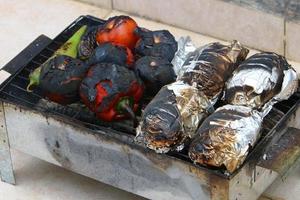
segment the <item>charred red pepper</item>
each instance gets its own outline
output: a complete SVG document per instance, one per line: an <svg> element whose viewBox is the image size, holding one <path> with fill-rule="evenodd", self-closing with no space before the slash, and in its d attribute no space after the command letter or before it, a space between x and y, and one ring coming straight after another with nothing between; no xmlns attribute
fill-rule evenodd
<svg viewBox="0 0 300 200"><path fill-rule="evenodd" d="M121 119L128 117L134 117L134 113L138 107L138 103L141 98L143 93L144 87L140 79L136 76L134 72L123 66L118 65L109 63L101 63L93 66L89 70L86 77L82 82L80 88L80 96L82 100L85 104L91 111L95 112L98 118L105 121L111 121Z"/></svg>
<svg viewBox="0 0 300 200"><path fill-rule="evenodd" d="M140 37L136 34L137 24L133 19L128 16L114 16L116 17L109 18L105 24L104 24L103 28L98 31L96 35L96 40L98 44L104 43L106 42L110 42L118 45L127 47L133 50L139 38Z"/></svg>
<svg viewBox="0 0 300 200"><path fill-rule="evenodd" d="M114 45L110 43L103 43L98 46L95 50L91 56L87 61L88 66L89 65L93 65L99 63L112 63L120 65L126 65L126 63L128 67L131 67L134 61L134 58L132 53L130 49L126 47Z"/></svg>
<svg viewBox="0 0 300 200"><path fill-rule="evenodd" d="M177 50L177 43L174 37L169 31L165 30L151 31L144 28L137 28L137 33L140 37L140 38L136 44L136 45L135 49L138 54L142 56L149 56L165 58L171 62Z"/></svg>
<svg viewBox="0 0 300 200"><path fill-rule="evenodd" d="M78 89L81 82L85 75L88 68L81 60L70 57L69 56L59 55L49 60L42 65L40 73L39 82L39 86L45 94L50 100L64 105L68 104L73 103L79 100Z"/></svg>

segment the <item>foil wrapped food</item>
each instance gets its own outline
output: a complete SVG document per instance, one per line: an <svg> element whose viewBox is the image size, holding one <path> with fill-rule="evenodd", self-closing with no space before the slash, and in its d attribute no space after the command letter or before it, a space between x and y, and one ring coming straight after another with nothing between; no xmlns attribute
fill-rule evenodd
<svg viewBox="0 0 300 200"><path fill-rule="evenodd" d="M224 98L228 104L218 109L204 121L198 130L195 138L192 142L189 149L189 156L195 163L209 166L220 167L224 166L231 173L237 169L244 161L250 150L255 144L260 137L260 131L263 119L269 112L274 104L280 101L288 99L293 93L297 91L298 85L298 80L296 72L287 62L284 57L273 53L260 53L254 55L242 63L234 72L232 77L227 81Z"/></svg>
<svg viewBox="0 0 300 200"><path fill-rule="evenodd" d="M183 147L184 142L188 137L192 137L198 127L198 124L208 115L209 101L205 96L194 87L183 83L181 80L172 84L163 87L151 102L146 107L139 125L137 131L136 141L145 145L149 148L154 150L158 153L165 153L172 149L181 150Z"/></svg>
<svg viewBox="0 0 300 200"><path fill-rule="evenodd" d="M192 142L189 148L189 156L195 163L210 166L220 167L225 166L230 173L237 169L244 161L250 149L256 142L260 136L260 131L263 118L260 112L257 111L245 106L233 105L226 105L219 108L204 121L197 131L197 135Z"/></svg>
<svg viewBox="0 0 300 200"><path fill-rule="evenodd" d="M267 105L272 104L276 101L287 99L297 88L298 81L296 72L289 65L284 57L274 53L265 52L263 53L258 53L252 56L245 61L233 72L233 76L227 82L224 96L225 100L228 104L243 105L253 108L260 109L268 102L274 102Z"/></svg>
<svg viewBox="0 0 300 200"><path fill-rule="evenodd" d="M188 54L182 53L183 56L187 56L179 71L179 75L176 82L163 87L150 103L146 107L139 125L137 129L136 141L143 144L159 153L165 153L171 150L181 150L186 140L193 137L199 125L212 109L214 104L221 93L225 84L231 73L240 62L246 58L248 50L243 47L235 40L231 45L223 45L219 43L211 43ZM181 48L179 42L179 52Z"/></svg>
<svg viewBox="0 0 300 200"><path fill-rule="evenodd" d="M182 71L182 67L184 63L190 55L192 53L196 50L196 48L194 44L192 42L190 37L188 36L186 37L180 37L177 43L178 43L178 50L177 50L173 59L171 63L172 63L175 73L177 76L181 76L184 71L183 69Z"/></svg>
<svg viewBox="0 0 300 200"><path fill-rule="evenodd" d="M232 73L239 64L244 61L249 51L249 50L245 48L237 41L233 41L230 45L224 45L218 42L209 44L193 52L188 58L183 65L181 69L185 72L180 76L176 78L184 81L184 82L194 86L199 90L205 94L214 104L218 98L223 90L225 83L232 74Z"/></svg>

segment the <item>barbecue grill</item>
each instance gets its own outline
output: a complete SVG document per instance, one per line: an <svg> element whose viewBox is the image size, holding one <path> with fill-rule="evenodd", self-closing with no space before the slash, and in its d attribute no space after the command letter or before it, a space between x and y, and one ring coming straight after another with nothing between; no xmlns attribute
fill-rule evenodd
<svg viewBox="0 0 300 200"><path fill-rule="evenodd" d="M75 32L83 25L92 25L103 24L105 21L89 16L81 16L54 39L50 39L46 36L42 35L34 41L0 71L0 97L1 101L0 110L0 169L2 181L15 184L10 154L10 148L14 148L41 159L105 183L150 199L200 199L227 200L256 199L278 176L282 176L292 167L299 163L300 149L300 122L298 118L300 114L299 104L300 100L300 92L296 93L287 100L276 104L264 120L261 140L253 148L242 166L231 175L224 170L194 165L187 156L187 152L162 154L158 154L134 143L135 130L131 121L125 121L112 123L102 122L96 119L94 115L80 105L62 106L44 99L41 91L37 90L31 93L26 92L29 73L44 62Z"/></svg>

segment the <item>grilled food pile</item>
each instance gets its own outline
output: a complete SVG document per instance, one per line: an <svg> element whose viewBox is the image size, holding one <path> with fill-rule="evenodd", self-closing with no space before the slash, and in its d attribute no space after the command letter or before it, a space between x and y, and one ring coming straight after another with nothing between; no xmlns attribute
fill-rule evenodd
<svg viewBox="0 0 300 200"><path fill-rule="evenodd" d="M81 102L101 120L110 121L129 119L136 119L136 114L142 110L141 118L137 127L135 141L159 153L166 153L170 151L186 151L193 162L200 165L224 168L232 174L244 161L250 150L259 139L263 119L268 113L276 102L287 99L297 90L298 84L296 73L283 56L269 52L258 53L246 59L249 51L237 41L233 41L228 46L217 42L197 48L187 39L180 39L178 43L170 32L166 30L160 30L152 31L138 26L134 20L126 15L109 18L105 24L97 26L83 26L59 49L44 63L30 74L30 82L27 89L30 93L36 85L43 91L46 98L57 103L64 105ZM144 108L142 102L148 103Z"/></svg>
<svg viewBox="0 0 300 200"><path fill-rule="evenodd" d="M105 24L97 26L83 26L44 63L29 75L30 82L27 88L28 92L32 92L34 86L38 86L43 92L46 98L59 104L66 105L74 103L83 102L100 120L107 121L112 121L130 118L135 119L135 114L140 107L140 102L145 94L153 95L164 85L175 81L176 76L170 62L177 50L177 43L173 35L168 30L163 30L151 31L138 26L136 22L131 18L127 16L116 16L107 20Z"/></svg>
<svg viewBox="0 0 300 200"><path fill-rule="evenodd" d="M248 50L241 46L237 41L233 41L231 45L223 45L219 43L213 43L206 46L193 52L183 65L185 71L182 75L177 77L177 81L168 85L164 86L148 105L145 109L140 123L137 129L137 134L136 141L146 145L149 148L161 153L165 153L171 150L181 150L188 139L193 138L198 127L204 118L208 116L216 101L219 98L225 83L239 63L247 57Z"/></svg>

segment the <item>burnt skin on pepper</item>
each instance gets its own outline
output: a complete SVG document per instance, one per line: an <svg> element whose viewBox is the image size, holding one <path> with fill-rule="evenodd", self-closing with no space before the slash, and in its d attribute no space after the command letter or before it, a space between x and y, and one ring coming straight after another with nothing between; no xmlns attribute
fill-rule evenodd
<svg viewBox="0 0 300 200"><path fill-rule="evenodd" d="M92 27L88 27L86 31L82 37L81 36L81 40L78 46L78 58L82 59L86 59L90 57L93 53L96 47L97 47L96 38L96 34L98 30L102 28L102 26L90 26Z"/></svg>
<svg viewBox="0 0 300 200"><path fill-rule="evenodd" d="M135 49L138 54L142 56L148 56L161 57L166 59L170 61L172 61L173 58L177 49L177 43L174 37L169 31L165 30L151 31L144 28L137 28L137 33L140 37L140 38L137 43Z"/></svg>
<svg viewBox="0 0 300 200"><path fill-rule="evenodd" d="M123 66L118 65L109 63L101 63L95 65L89 69L86 78L84 78L80 86L80 96L85 105L92 111L95 112L97 117L102 120L106 121L110 121L122 119L129 117L134 118L134 113L138 107L138 103L141 98L143 93L144 87L141 81L135 74L134 72L130 70Z"/></svg>
<svg viewBox="0 0 300 200"><path fill-rule="evenodd" d="M98 44L109 42L113 43L114 44L127 47L132 50L133 50L139 38L140 37L136 34L137 24L133 19L128 16L114 16L116 17L109 18L105 24L104 25L102 29L98 30L96 36L96 40Z"/></svg>
<svg viewBox="0 0 300 200"><path fill-rule="evenodd" d="M41 70L40 76L39 87L45 92L45 96L47 96L50 100L64 105L72 103L79 101L78 89L81 82L85 75L88 68L81 60L73 58L68 56L62 55L58 55L44 64Z"/></svg>
<svg viewBox="0 0 300 200"><path fill-rule="evenodd" d="M173 65L167 60L163 58L149 56L145 56L136 61L135 66L134 68L139 76L143 81L145 83L146 91L149 95L155 95L163 86L173 82L176 80L176 76L174 71L173 69Z"/></svg>
<svg viewBox="0 0 300 200"><path fill-rule="evenodd" d="M81 37L86 30L87 26L83 26L64 44L44 63L39 67L34 70L29 76L30 82L27 87L27 92L32 92L32 87L37 85L41 88L45 95L50 100L64 105L69 104L75 102L79 100L78 91L80 81L82 80L88 68L86 66L81 60L76 59L77 53L77 48Z"/></svg>
<svg viewBox="0 0 300 200"><path fill-rule="evenodd" d="M112 63L120 65L126 65L129 67L131 67L134 61L133 55L130 49L126 47L114 45L110 43L103 43L98 46L90 57L87 61L87 65L91 66L92 65L99 63Z"/></svg>

